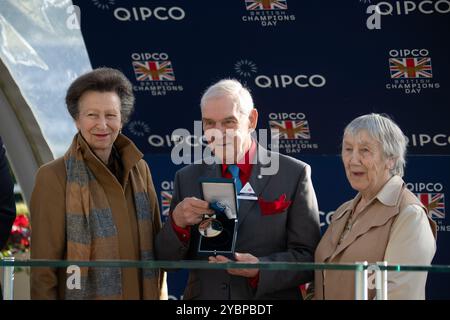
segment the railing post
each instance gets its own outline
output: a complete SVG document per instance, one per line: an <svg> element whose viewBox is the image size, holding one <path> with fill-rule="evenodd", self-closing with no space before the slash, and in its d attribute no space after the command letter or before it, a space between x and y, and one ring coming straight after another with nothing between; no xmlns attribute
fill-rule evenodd
<svg viewBox="0 0 450 320"><path fill-rule="evenodd" d="M379 268L380 266L385 267L387 266L387 261L383 261L381 262L377 262L378 267L375 274L376 295L376 299L379 300L388 300L387 289L387 271L386 269L382 270Z"/></svg>
<svg viewBox="0 0 450 320"><path fill-rule="evenodd" d="M369 262L366 261L362 262L356 262L354 263L358 265L358 269L355 272L355 300L368 300L368 286L367 273L368 275L367 268L368 263Z"/></svg>
<svg viewBox="0 0 450 320"><path fill-rule="evenodd" d="M6 300L13 300L14 296L14 266L5 266L3 271L3 299ZM14 257L6 257L2 259L5 261L10 261L14 262Z"/></svg>

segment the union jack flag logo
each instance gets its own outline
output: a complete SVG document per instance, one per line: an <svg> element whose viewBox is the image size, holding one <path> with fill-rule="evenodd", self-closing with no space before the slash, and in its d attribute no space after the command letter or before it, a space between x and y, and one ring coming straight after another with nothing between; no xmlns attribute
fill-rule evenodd
<svg viewBox="0 0 450 320"><path fill-rule="evenodd" d="M245 0L246 8L248 11L259 10L286 10L287 8L287 0Z"/></svg>
<svg viewBox="0 0 450 320"><path fill-rule="evenodd" d="M162 215L165 216L169 216L169 211L171 203L172 197L172 191L161 191L161 199Z"/></svg>
<svg viewBox="0 0 450 320"><path fill-rule="evenodd" d="M304 120L299 121L288 120L284 121L269 121L270 126L272 135L273 138L284 139L310 139L310 133L309 128L308 121Z"/></svg>
<svg viewBox="0 0 450 320"><path fill-rule="evenodd" d="M170 61L166 60L167 61L133 61L133 66L136 78L139 81L175 81L175 77L173 69Z"/></svg>
<svg viewBox="0 0 450 320"><path fill-rule="evenodd" d="M427 57L420 58L389 58L390 73L392 79L405 78L432 78L432 73L431 58Z"/></svg>
<svg viewBox="0 0 450 320"><path fill-rule="evenodd" d="M444 194L442 193L416 193L417 196L425 207L428 209L429 214L431 218L444 219L445 217L445 207Z"/></svg>

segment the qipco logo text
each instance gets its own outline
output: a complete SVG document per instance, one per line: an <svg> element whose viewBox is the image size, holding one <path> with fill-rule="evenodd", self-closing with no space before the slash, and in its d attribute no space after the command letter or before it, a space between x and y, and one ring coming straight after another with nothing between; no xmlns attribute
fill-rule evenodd
<svg viewBox="0 0 450 320"><path fill-rule="evenodd" d="M164 61L169 59L169 57L167 53L163 52L159 53L133 53L131 54L131 58L135 61Z"/></svg>
<svg viewBox="0 0 450 320"><path fill-rule="evenodd" d="M283 112L279 112L281 113L270 113L269 115L269 119L272 120L304 120L306 119L306 115L303 113L295 113L293 112L289 113Z"/></svg>
<svg viewBox="0 0 450 320"><path fill-rule="evenodd" d="M426 49L393 49L389 51L390 58L391 57L395 58L408 57L428 57L430 52Z"/></svg>
<svg viewBox="0 0 450 320"><path fill-rule="evenodd" d="M174 189L174 182L172 181L162 181L161 184L161 189L166 191L170 191Z"/></svg>
<svg viewBox="0 0 450 320"><path fill-rule="evenodd" d="M326 84L326 79L321 75L316 74L314 75L298 75L294 76L286 75L274 75L270 76L264 75L260 75L255 78L255 83L258 87L263 88L285 88L289 87L294 86L301 88L315 87L316 88L322 87Z"/></svg>
<svg viewBox="0 0 450 320"><path fill-rule="evenodd" d="M386 1L379 2L376 6L377 10L375 11L379 14L384 15L406 15L411 14L415 11L418 11L423 14L429 15L435 13L446 14L450 12L450 0L443 0L435 1L425 0L420 2L408 1L397 1L393 4Z"/></svg>
<svg viewBox="0 0 450 320"><path fill-rule="evenodd" d="M443 184L441 183L429 183L419 182L417 183L407 183L406 186L411 192L442 192L443 190Z"/></svg>
<svg viewBox="0 0 450 320"><path fill-rule="evenodd" d="M131 21L145 21L154 19L162 21L172 20L177 21L183 20L186 16L185 12L182 8L178 7L172 7L168 8L164 7L157 7L152 9L147 7L132 7L131 9L122 7L114 9L114 17L120 21L124 22Z"/></svg>

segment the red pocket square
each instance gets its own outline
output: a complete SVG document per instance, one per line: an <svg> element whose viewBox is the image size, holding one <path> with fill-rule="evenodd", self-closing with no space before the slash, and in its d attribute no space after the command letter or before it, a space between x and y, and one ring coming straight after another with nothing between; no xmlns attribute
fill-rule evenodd
<svg viewBox="0 0 450 320"><path fill-rule="evenodd" d="M282 194L278 199L272 202L266 201L260 197L259 196L258 201L262 215L270 215L280 213L284 211L291 205L292 201L286 201L286 194Z"/></svg>

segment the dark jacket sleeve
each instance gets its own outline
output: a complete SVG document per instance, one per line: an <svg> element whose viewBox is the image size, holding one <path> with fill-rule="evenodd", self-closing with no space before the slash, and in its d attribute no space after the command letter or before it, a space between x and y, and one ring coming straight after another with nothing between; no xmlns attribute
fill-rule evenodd
<svg viewBox="0 0 450 320"><path fill-rule="evenodd" d="M5 246L10 234L11 228L16 216L14 193L14 187L12 179L9 172L5 151L2 141L0 137L0 250Z"/></svg>

